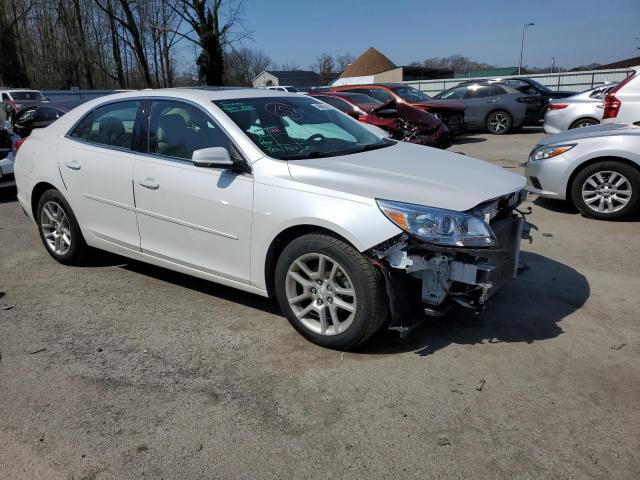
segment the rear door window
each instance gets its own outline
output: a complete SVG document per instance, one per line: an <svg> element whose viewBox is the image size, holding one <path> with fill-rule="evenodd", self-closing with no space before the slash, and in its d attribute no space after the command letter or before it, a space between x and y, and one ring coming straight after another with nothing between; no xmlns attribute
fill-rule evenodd
<svg viewBox="0 0 640 480"><path fill-rule="evenodd" d="M97 108L83 118L70 133L70 137L81 139L96 144L129 149L131 148L134 131L135 122L140 102L138 101L127 101L102 106Z"/></svg>

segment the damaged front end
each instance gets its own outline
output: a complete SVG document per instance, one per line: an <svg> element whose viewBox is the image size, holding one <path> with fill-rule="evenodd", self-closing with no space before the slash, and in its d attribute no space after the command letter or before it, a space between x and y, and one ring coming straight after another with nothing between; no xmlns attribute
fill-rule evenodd
<svg viewBox="0 0 640 480"><path fill-rule="evenodd" d="M517 276L521 238L528 238L531 226L516 209L527 196L523 190L481 204L470 211L458 214L465 220L456 220L459 232L472 232L476 236L434 237L435 241L427 241L415 223L425 222L424 214L414 215L413 226L408 214L406 226L397 211L390 207L391 212L385 210L387 203L381 202L381 209L390 219L403 228L405 232L371 249L367 252L384 277L390 303L392 320L389 328L405 334L427 316L441 316L454 306L460 306L478 312L483 310L488 300L503 284ZM426 220L429 227L439 219L433 215ZM479 221L486 229L485 235L480 235ZM449 232L456 229L446 223L443 228ZM470 225L469 219L477 225ZM465 242L464 237L473 240Z"/></svg>

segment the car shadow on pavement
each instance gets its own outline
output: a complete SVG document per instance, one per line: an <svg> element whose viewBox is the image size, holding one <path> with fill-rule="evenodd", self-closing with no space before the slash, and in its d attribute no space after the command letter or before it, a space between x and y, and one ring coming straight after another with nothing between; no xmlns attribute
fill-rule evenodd
<svg viewBox="0 0 640 480"><path fill-rule="evenodd" d="M396 333L384 329L357 351L363 354L388 354L410 352L423 356L432 354L453 344L470 345L489 343L529 343L558 337L563 331L558 323L580 308L590 296L590 287L586 278L571 267L537 254L523 252L521 258L525 268L518 278L506 286L489 301L487 308L481 315L475 315L462 311L453 310L443 317L428 319L402 339Z"/></svg>
<svg viewBox="0 0 640 480"><path fill-rule="evenodd" d="M181 287L186 288L242 305L276 315L282 315L275 301L269 298L246 292L209 281L156 266L134 260L125 259L120 257L123 261L121 268Z"/></svg>
<svg viewBox="0 0 640 480"><path fill-rule="evenodd" d="M486 138L470 136L459 136L452 140L452 147L448 147L450 148L454 147L458 145L487 142Z"/></svg>
<svg viewBox="0 0 640 480"><path fill-rule="evenodd" d="M536 205L547 210L557 213L571 215L580 215L580 211L569 201L565 201L538 197L532 202ZM618 222L640 222L640 211L633 215ZM583 216L588 220L598 222L602 220L589 219Z"/></svg>
<svg viewBox="0 0 640 480"><path fill-rule="evenodd" d="M16 202L17 200L17 192L15 188L11 187L6 187L8 188L0 188L0 204L7 203Z"/></svg>
<svg viewBox="0 0 640 480"><path fill-rule="evenodd" d="M570 214L572 215L579 214L579 211L571 202L567 201L543 198L538 196L533 203L538 206L545 209L558 213Z"/></svg>

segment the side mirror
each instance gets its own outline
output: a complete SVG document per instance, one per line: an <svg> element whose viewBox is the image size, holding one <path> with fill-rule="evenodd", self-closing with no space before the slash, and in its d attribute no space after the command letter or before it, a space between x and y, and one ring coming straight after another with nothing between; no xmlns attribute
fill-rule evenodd
<svg viewBox="0 0 640 480"><path fill-rule="evenodd" d="M232 167L236 164L231 158L228 150L223 147L211 147L209 148L195 150L192 155L192 161L195 166L202 167L216 167L227 168Z"/></svg>

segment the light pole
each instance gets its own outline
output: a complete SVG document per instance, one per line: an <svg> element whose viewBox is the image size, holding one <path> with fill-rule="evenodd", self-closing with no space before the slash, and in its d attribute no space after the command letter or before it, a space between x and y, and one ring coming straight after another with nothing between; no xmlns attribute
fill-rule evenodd
<svg viewBox="0 0 640 480"><path fill-rule="evenodd" d="M528 27L536 25L533 23L527 23L522 25L521 49L520 56L520 60L519 64L518 75L522 74L521 73L523 58L524 41L525 31Z"/></svg>

